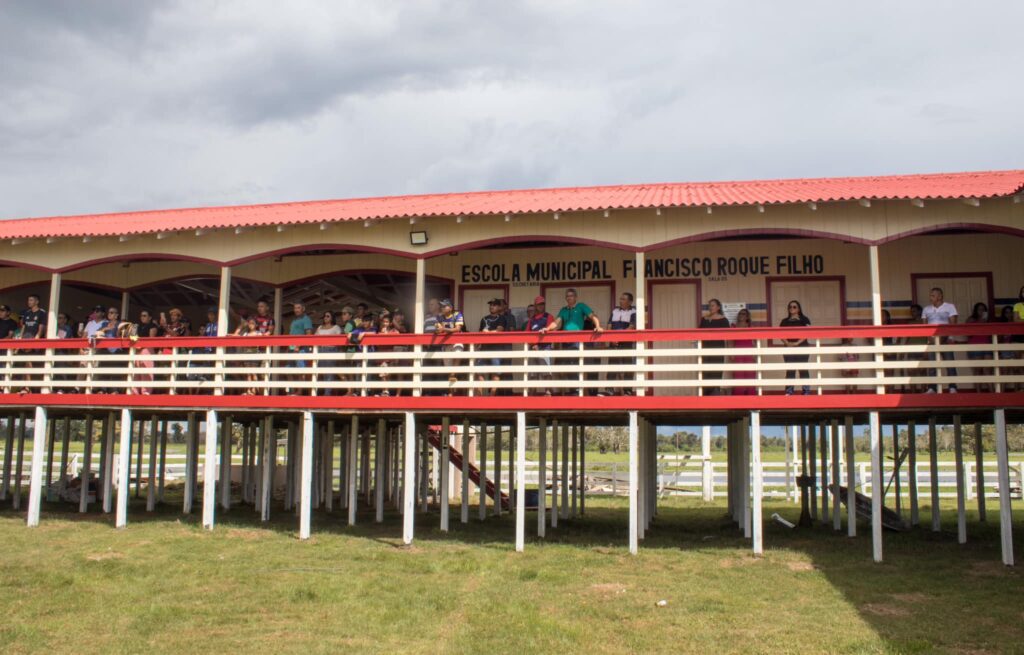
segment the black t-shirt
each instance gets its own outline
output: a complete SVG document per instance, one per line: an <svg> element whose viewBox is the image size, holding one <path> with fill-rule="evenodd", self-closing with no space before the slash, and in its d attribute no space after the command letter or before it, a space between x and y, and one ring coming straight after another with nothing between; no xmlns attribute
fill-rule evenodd
<svg viewBox="0 0 1024 655"><path fill-rule="evenodd" d="M805 316L802 315L798 317L788 316L781 321L779 327L801 327L810 326L811 324L810 320ZM810 345L808 341L805 340L798 345L806 347ZM793 340L791 337L786 340Z"/></svg>
<svg viewBox="0 0 1024 655"><path fill-rule="evenodd" d="M488 314L481 318L479 330L482 331L486 330L491 331L498 331L499 328L506 332L515 330L514 321L509 314L501 313L496 315L492 314ZM485 348L487 350L509 350L511 346L505 345L492 345Z"/></svg>
<svg viewBox="0 0 1024 655"><path fill-rule="evenodd" d="M8 318L6 319L0 319L0 339L13 338L18 326L17 322L12 319Z"/></svg>
<svg viewBox="0 0 1024 655"><path fill-rule="evenodd" d="M46 311L40 308L34 311L26 310L22 313L21 318L23 328L21 338L34 338L45 329L47 315Z"/></svg>
<svg viewBox="0 0 1024 655"><path fill-rule="evenodd" d="M707 317L702 317L699 328L730 328L730 324L728 319L724 317L717 319L711 319ZM725 347L726 343L725 341L703 341L703 347L708 348L721 348Z"/></svg>

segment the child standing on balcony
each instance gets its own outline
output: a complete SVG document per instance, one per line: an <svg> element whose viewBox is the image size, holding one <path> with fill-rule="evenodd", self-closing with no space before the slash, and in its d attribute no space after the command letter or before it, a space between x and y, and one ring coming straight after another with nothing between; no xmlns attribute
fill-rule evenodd
<svg viewBox="0 0 1024 655"><path fill-rule="evenodd" d="M745 308L738 311L734 328L751 328L750 311ZM740 370L734 371L731 377L735 380L754 380L757 374L752 365ZM754 355L745 354L732 356L732 363L753 365L757 362ZM732 348L752 348L756 346L754 340L746 338L732 340ZM757 390L752 386L737 386L733 388L732 395L755 395Z"/></svg>

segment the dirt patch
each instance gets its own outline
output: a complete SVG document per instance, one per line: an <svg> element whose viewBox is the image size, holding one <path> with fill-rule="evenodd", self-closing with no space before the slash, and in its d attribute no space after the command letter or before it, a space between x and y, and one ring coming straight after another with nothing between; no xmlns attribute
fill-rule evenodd
<svg viewBox="0 0 1024 655"><path fill-rule="evenodd" d="M917 605L927 603L934 599L933 597L927 594L921 593L899 593L897 594L890 594L890 596L893 600L908 604Z"/></svg>
<svg viewBox="0 0 1024 655"><path fill-rule="evenodd" d="M226 532L226 536L231 539L238 539L247 541L260 540L267 538L270 532L259 530L253 530L231 529Z"/></svg>
<svg viewBox="0 0 1024 655"><path fill-rule="evenodd" d="M787 562L786 566L790 571L797 572L806 572L813 571L817 570L815 566L809 562L797 561L792 562Z"/></svg>
<svg viewBox="0 0 1024 655"><path fill-rule="evenodd" d="M911 612L906 608L891 604L883 603L870 603L862 606L861 608L864 612L878 616L897 617L905 617L910 616Z"/></svg>
<svg viewBox="0 0 1024 655"><path fill-rule="evenodd" d="M719 560L718 565L721 568L739 568L754 565L761 561L759 558L749 557L742 557L738 558L725 558Z"/></svg>
<svg viewBox="0 0 1024 655"><path fill-rule="evenodd" d="M86 558L89 561L101 561L115 559L120 559L124 557L124 554L116 551L106 551L108 552L95 553L87 555Z"/></svg>
<svg viewBox="0 0 1024 655"><path fill-rule="evenodd" d="M589 589L591 592L602 596L607 597L623 594L627 591L627 587L620 583L601 583L591 585Z"/></svg>
<svg viewBox="0 0 1024 655"><path fill-rule="evenodd" d="M1006 575L1010 569L1000 562L991 561L985 562L973 562L968 571L969 575L977 577L1000 577Z"/></svg>

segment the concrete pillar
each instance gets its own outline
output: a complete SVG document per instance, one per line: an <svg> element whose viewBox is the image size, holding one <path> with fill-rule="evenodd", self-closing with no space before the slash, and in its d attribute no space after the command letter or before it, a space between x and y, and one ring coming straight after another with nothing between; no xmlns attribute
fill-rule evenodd
<svg viewBox="0 0 1024 655"><path fill-rule="evenodd" d="M967 537L965 495L966 486L963 457L963 448L961 418L959 415L954 415L954 448L956 476L957 517L958 533L958 542L962 544L966 543Z"/></svg>
<svg viewBox="0 0 1024 655"><path fill-rule="evenodd" d="M127 513L128 497L131 492L129 482L131 463L131 434L133 422L131 410L124 408L121 410L120 439L118 457L118 468L117 503L115 525L118 529L127 525Z"/></svg>
<svg viewBox="0 0 1024 655"><path fill-rule="evenodd" d="M639 438L638 415L637 411L630 411L629 416L629 442L628 446L629 450L629 554L637 555L638 550L639 504Z"/></svg>
<svg viewBox="0 0 1024 655"><path fill-rule="evenodd" d="M305 410L302 414L301 470L300 493L300 517L299 538L304 540L310 537L313 470L314 424L312 412Z"/></svg>
<svg viewBox="0 0 1024 655"><path fill-rule="evenodd" d="M873 550L873 558L875 562L881 562L883 558L882 529L882 496L884 481L884 475L882 474L881 437L880 417L877 411L869 412L869 427L872 473L871 479L872 497L872 514L871 518Z"/></svg>
<svg viewBox="0 0 1024 655"><path fill-rule="evenodd" d="M407 545L413 543L414 533L415 499L415 477L416 461L415 416L412 412L405 412L404 447L403 522L403 543Z"/></svg>
<svg viewBox="0 0 1024 655"><path fill-rule="evenodd" d="M39 525L42 494L42 469L45 447L48 421L46 408L37 405L35 409L32 459L30 471L30 483L27 522L28 527L35 527Z"/></svg>
<svg viewBox="0 0 1024 655"><path fill-rule="evenodd" d="M1013 540L1008 453L1005 409L997 409L994 413L999 493L1001 549L1003 563L1007 566L1014 566Z"/></svg>
<svg viewBox="0 0 1024 655"><path fill-rule="evenodd" d="M516 552L523 552L525 545L525 531L526 509L525 500L526 492L526 423L525 412L519 411L516 416L516 467L515 471L516 527Z"/></svg>
<svg viewBox="0 0 1024 655"><path fill-rule="evenodd" d="M204 479L203 488L203 527L210 530L214 528L214 515L216 500L216 484L217 466L218 418L216 410L208 410L206 413L205 434Z"/></svg>
<svg viewBox="0 0 1024 655"><path fill-rule="evenodd" d="M750 416L750 431L749 438L751 453L751 460L753 484L752 513L752 546L754 555L759 556L763 554L763 531L762 510L763 488L763 469L761 459L761 449L760 438L761 434L760 411L751 411Z"/></svg>

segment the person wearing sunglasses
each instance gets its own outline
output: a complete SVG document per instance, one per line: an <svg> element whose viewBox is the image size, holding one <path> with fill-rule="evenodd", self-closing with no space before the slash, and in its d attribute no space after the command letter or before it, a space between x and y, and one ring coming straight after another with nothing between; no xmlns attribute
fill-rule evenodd
<svg viewBox="0 0 1024 655"><path fill-rule="evenodd" d="M811 326L811 321L804 315L800 301L793 300L788 303L787 310L787 315L780 323L780 327L794 328ZM790 338L782 340L783 345L788 348L802 348L810 346L806 338ZM810 376L806 369L799 370L795 367L789 367L786 373L786 380L798 378L809 380ZM784 363L808 363L809 355L788 354L783 356ZM785 395L794 395L794 386L790 385L785 388ZM806 384L801 388L804 395L810 394L810 387Z"/></svg>

